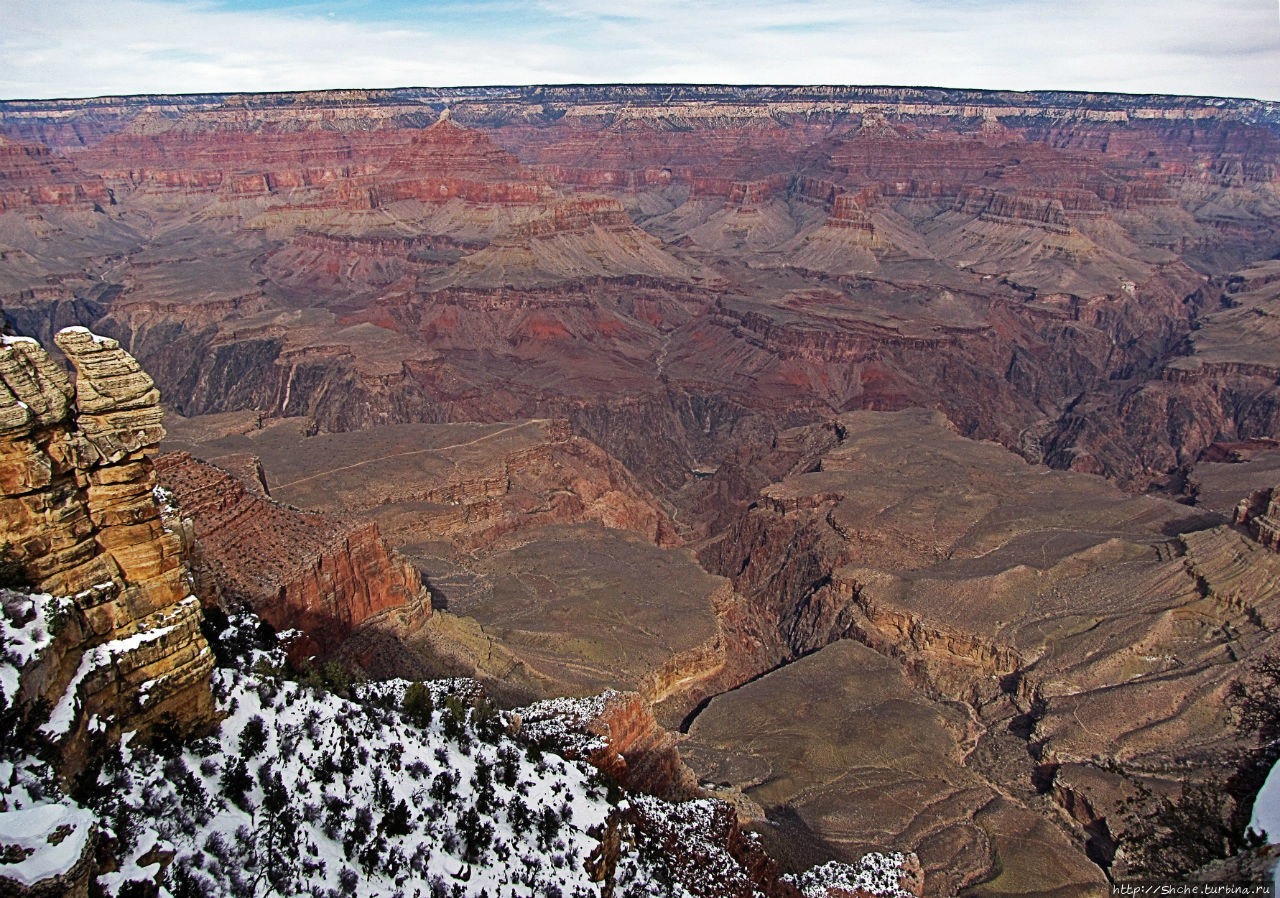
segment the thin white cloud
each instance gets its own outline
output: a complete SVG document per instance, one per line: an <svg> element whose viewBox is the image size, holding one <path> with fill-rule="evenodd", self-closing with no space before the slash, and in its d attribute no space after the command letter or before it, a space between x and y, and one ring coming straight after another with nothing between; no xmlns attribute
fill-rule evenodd
<svg viewBox="0 0 1280 898"><path fill-rule="evenodd" d="M574 0L436 7L439 16L385 23L344 20L316 5L283 12L232 12L206 2L158 0L0 0L0 97L80 96L113 93L242 91L418 85L667 81L714 83L880 83L1023 89L1041 88L1234 95L1280 99L1280 25L1274 5L1264 0L1171 0L1164 3L1082 0L1069 4L1044 0L908 0L870 2L843 0L662 0L626 5Z"/></svg>
<svg viewBox="0 0 1280 898"><path fill-rule="evenodd" d="M555 53L533 55L481 37L468 41L442 38L427 25L417 29L369 25L313 16L218 11L207 6L139 0L64 0L56 5L42 0L0 0L0 19L13 24L0 33L0 97L78 96L121 93L283 90L319 88L496 82L518 74L523 81L564 75L554 67Z"/></svg>

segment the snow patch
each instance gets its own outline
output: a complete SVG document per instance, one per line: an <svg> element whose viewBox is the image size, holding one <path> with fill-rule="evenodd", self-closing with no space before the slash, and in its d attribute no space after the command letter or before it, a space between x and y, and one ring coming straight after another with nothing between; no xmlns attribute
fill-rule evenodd
<svg viewBox="0 0 1280 898"><path fill-rule="evenodd" d="M78 668L52 712L48 721L40 727L40 732L51 739L58 739L65 735L71 727L79 710L79 688L84 679L93 672L114 662L116 658L134 651L142 646L158 640L173 630L173 625L139 632L127 637L112 640L85 651Z"/></svg>
<svg viewBox="0 0 1280 898"><path fill-rule="evenodd" d="M7 589L0 589L0 690L8 702L12 702L17 696L20 671L42 654L53 641L54 621L70 605L70 600L45 594L29 594Z"/></svg>
<svg viewBox="0 0 1280 898"><path fill-rule="evenodd" d="M69 803L48 803L25 809L0 812L0 877L9 878L28 886L67 872L80 860L94 823L94 814Z"/></svg>
<svg viewBox="0 0 1280 898"><path fill-rule="evenodd" d="M169 877L184 877L204 894L231 894L253 878L276 878L281 895L338 889L366 898L431 891L434 881L460 885L465 896L541 893L554 885L567 898L597 894L583 863L599 842L587 831L603 826L610 808L591 768L548 754L536 760L502 732L483 734L469 717L449 722L439 706L427 728L418 728L400 716L393 706L409 684L401 680L360 686L366 702L352 701L287 681L219 669L213 679L228 715L215 737L195 743L175 759L164 761L143 748L123 748L124 772L105 784L172 846L176 856ZM120 873L100 878L109 895L148 872L125 865ZM473 681L445 681L428 685L438 698L476 693ZM133 864L144 855L141 839L128 850Z"/></svg>
<svg viewBox="0 0 1280 898"><path fill-rule="evenodd" d="M69 326L58 331L59 334L68 333L81 333L89 335L96 344L107 344L111 339L94 333L84 326Z"/></svg>
<svg viewBox="0 0 1280 898"><path fill-rule="evenodd" d="M56 739L65 735L70 728L79 709L79 686L90 673L109 662L110 656L103 645L85 652L75 673L52 712L48 721L40 727L40 732L51 739Z"/></svg>
<svg viewBox="0 0 1280 898"><path fill-rule="evenodd" d="M1275 844L1280 841L1280 764L1274 764L1271 769L1263 785L1255 798L1250 825L1256 832L1267 834L1268 842ZM1272 878L1275 885L1280 885L1280 859L1272 868Z"/></svg>
<svg viewBox="0 0 1280 898"><path fill-rule="evenodd" d="M537 743L550 746L578 757L585 757L608 746L608 740L603 736L589 732L586 728L603 715L610 702L620 695L615 691L607 691L599 695L582 698L555 698L535 703L520 710L521 729L526 738Z"/></svg>
<svg viewBox="0 0 1280 898"><path fill-rule="evenodd" d="M110 641L99 647L105 649L113 658L134 651L144 645L158 640L176 628L172 625L138 632L130 636Z"/></svg>
<svg viewBox="0 0 1280 898"><path fill-rule="evenodd" d="M783 877L794 885L808 898L826 898L829 889L836 889L856 893L860 891L885 898L913 898L912 893L902 890L901 885L906 857L900 853L873 853L865 855L856 865L832 861L811 869L800 875Z"/></svg>

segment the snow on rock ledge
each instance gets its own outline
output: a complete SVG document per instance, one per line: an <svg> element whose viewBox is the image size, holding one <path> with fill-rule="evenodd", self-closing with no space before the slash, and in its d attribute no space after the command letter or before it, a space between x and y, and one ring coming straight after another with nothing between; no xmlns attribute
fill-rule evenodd
<svg viewBox="0 0 1280 898"><path fill-rule="evenodd" d="M86 895L93 861L95 818L89 811L65 803L47 803L28 808L0 812L0 894L20 896L51 895Z"/></svg>
<svg viewBox="0 0 1280 898"><path fill-rule="evenodd" d="M623 693L610 690L597 696L582 698L556 698L535 703L519 711L521 732L525 739L551 747L572 757L582 758L610 775L624 788L672 800L681 800L704 796L696 782L696 776L680 759L675 736L660 725L653 714L651 705L639 693Z"/></svg>

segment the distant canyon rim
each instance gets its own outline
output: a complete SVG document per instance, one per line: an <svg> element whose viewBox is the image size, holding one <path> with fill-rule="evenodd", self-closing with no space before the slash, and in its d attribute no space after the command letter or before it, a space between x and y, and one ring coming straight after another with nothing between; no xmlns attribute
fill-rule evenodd
<svg viewBox="0 0 1280 898"><path fill-rule="evenodd" d="M297 652L338 659L373 676L474 676L502 703L615 689L641 693L706 791L727 798L785 867L894 849L918 854L928 895L1091 896L1143 871L1131 799L1210 783L1226 797L1218 813L1239 823L1260 783L1252 737L1233 721L1228 691L1280 643L1280 104L1243 99L899 88L652 85L366 90L0 101L0 301L6 329L55 349L54 333L76 325L118 341L154 379L166 413L156 472L194 528L193 575L205 602L247 603L279 629L301 629Z"/></svg>

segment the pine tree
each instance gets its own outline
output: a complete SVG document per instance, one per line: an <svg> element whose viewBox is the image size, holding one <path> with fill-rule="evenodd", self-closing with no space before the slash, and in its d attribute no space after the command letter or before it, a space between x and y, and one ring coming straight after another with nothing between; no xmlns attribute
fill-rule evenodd
<svg viewBox="0 0 1280 898"><path fill-rule="evenodd" d="M412 829L410 822L410 812L405 800L401 799L396 806L389 811L383 818L382 829L388 836L397 837L407 835Z"/></svg>
<svg viewBox="0 0 1280 898"><path fill-rule="evenodd" d="M265 721L260 715L254 714L246 723L240 735L239 746L242 757L246 759L252 759L262 752L266 745L267 735Z"/></svg>
<svg viewBox="0 0 1280 898"><path fill-rule="evenodd" d="M430 688L419 682L413 682L406 688L402 702L402 711L405 719L418 728L423 729L429 728L434 712L434 704Z"/></svg>

